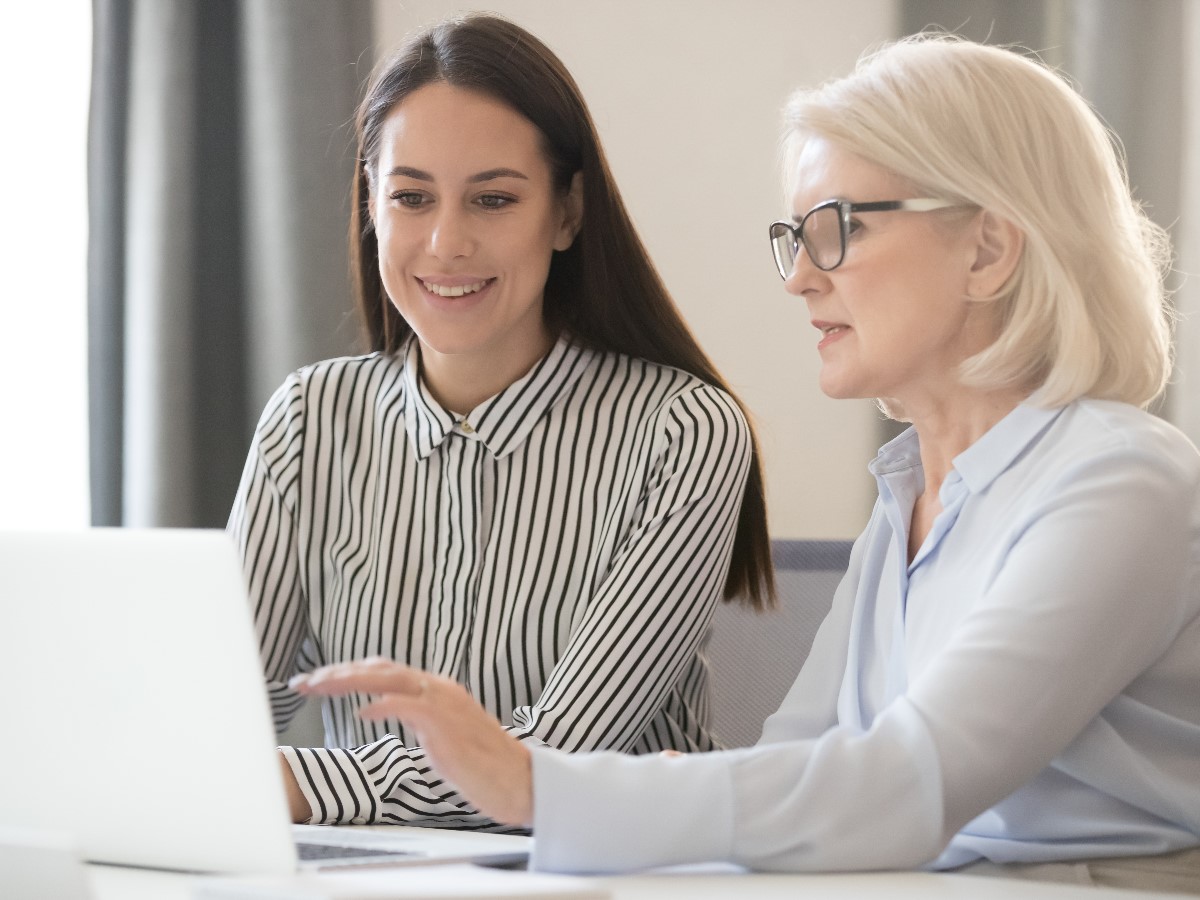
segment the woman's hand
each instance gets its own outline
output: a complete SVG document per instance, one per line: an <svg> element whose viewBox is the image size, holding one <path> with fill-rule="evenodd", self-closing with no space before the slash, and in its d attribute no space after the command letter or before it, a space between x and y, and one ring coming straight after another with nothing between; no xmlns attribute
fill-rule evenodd
<svg viewBox="0 0 1200 900"><path fill-rule="evenodd" d="M288 685L302 694L328 696L359 692L375 695L358 713L364 720L398 719L416 732L420 744L431 764L486 816L500 823L525 826L531 825L533 809L531 759L528 749L511 736L457 682L378 657L366 660L323 667L292 679Z"/></svg>

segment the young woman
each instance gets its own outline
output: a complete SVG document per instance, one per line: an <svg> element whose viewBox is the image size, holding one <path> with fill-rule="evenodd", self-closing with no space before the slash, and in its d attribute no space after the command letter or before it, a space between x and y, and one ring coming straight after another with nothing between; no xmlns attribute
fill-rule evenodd
<svg viewBox="0 0 1200 900"><path fill-rule="evenodd" d="M364 716L396 716L419 733L436 769L497 820L535 826L537 866L562 870L606 870L720 858L767 870L835 870L927 867L1200 893L1200 455L1181 433L1142 409L1162 390L1170 366L1165 295L1166 239L1133 202L1112 140L1084 101L1054 73L1014 52L928 35L887 46L842 80L796 94L787 111L792 218L770 227L776 260L789 292L805 301L818 334L821 388L832 397L875 397L914 427L883 447L871 466L879 500L796 684L753 749L679 756L564 755L517 745L452 684L383 660L318 671L302 687L307 694L365 691L379 695Z"/></svg>
<svg viewBox="0 0 1200 900"><path fill-rule="evenodd" d="M769 604L772 584L761 475L752 433L740 408L687 330L641 246L608 170L586 107L563 65L535 37L498 17L472 16L444 23L413 38L376 76L358 112L359 157L353 232L360 305L373 353L315 364L292 375L270 401L257 430L229 527L242 547L277 725L282 726L303 699L287 687L288 678L319 665L380 655L437 673L463 686L518 739L568 750L708 750L714 745L707 728L707 670L698 650L720 596ZM414 733L397 721L364 722L358 714L366 698L348 695L323 706L328 748L281 748L294 818L300 821L488 824L431 770Z"/></svg>

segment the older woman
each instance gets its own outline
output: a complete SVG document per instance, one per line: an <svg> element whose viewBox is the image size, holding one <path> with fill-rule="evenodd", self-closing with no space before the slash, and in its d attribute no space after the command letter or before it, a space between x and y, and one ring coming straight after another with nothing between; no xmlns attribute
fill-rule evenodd
<svg viewBox="0 0 1200 900"><path fill-rule="evenodd" d="M491 724L451 684L384 662L318 672L303 689L316 693L379 692L371 715L394 714L417 730L435 765L494 818L535 825L537 865L559 870L606 870L719 858L766 870L992 867L1034 877L1200 890L1200 545L1200 456L1184 436L1143 409L1162 390L1170 363L1163 283L1167 242L1132 201L1114 144L1084 101L1053 72L1009 51L928 35L893 44L865 59L851 76L796 95L787 109L787 140L792 219L770 227L775 259L789 292L805 301L818 334L822 389L832 397L877 398L888 412L913 424L871 463L880 497L801 675L754 749L674 757L528 753Z"/></svg>

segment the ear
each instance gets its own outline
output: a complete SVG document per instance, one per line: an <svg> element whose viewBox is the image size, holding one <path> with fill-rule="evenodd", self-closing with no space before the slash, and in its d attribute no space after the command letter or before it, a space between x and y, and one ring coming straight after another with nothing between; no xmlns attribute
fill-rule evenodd
<svg viewBox="0 0 1200 900"><path fill-rule="evenodd" d="M1024 233L1009 220L984 210L977 216L973 226L973 257L968 274L967 293L969 297L980 299L992 296L1000 290L1012 275L1020 261L1024 245Z"/></svg>
<svg viewBox="0 0 1200 900"><path fill-rule="evenodd" d="M583 211L583 195L582 172L577 170L572 177L571 184L566 194L562 200L562 219L553 244L554 250L563 251L569 249L573 243L581 227Z"/></svg>

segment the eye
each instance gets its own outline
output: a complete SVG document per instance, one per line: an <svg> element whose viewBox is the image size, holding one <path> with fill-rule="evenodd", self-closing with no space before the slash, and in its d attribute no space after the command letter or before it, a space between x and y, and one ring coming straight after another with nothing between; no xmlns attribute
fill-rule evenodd
<svg viewBox="0 0 1200 900"><path fill-rule="evenodd" d="M847 232L847 237L852 237L862 228L862 224L860 220L852 216L848 221Z"/></svg>
<svg viewBox="0 0 1200 900"><path fill-rule="evenodd" d="M478 205L487 210L498 210L503 209L516 202L516 198L510 195L494 193L487 193L477 197L475 201Z"/></svg>
<svg viewBox="0 0 1200 900"><path fill-rule="evenodd" d="M430 198L422 192L413 190L399 190L389 194L389 199L393 202L402 207L413 209L418 209L432 201Z"/></svg>

